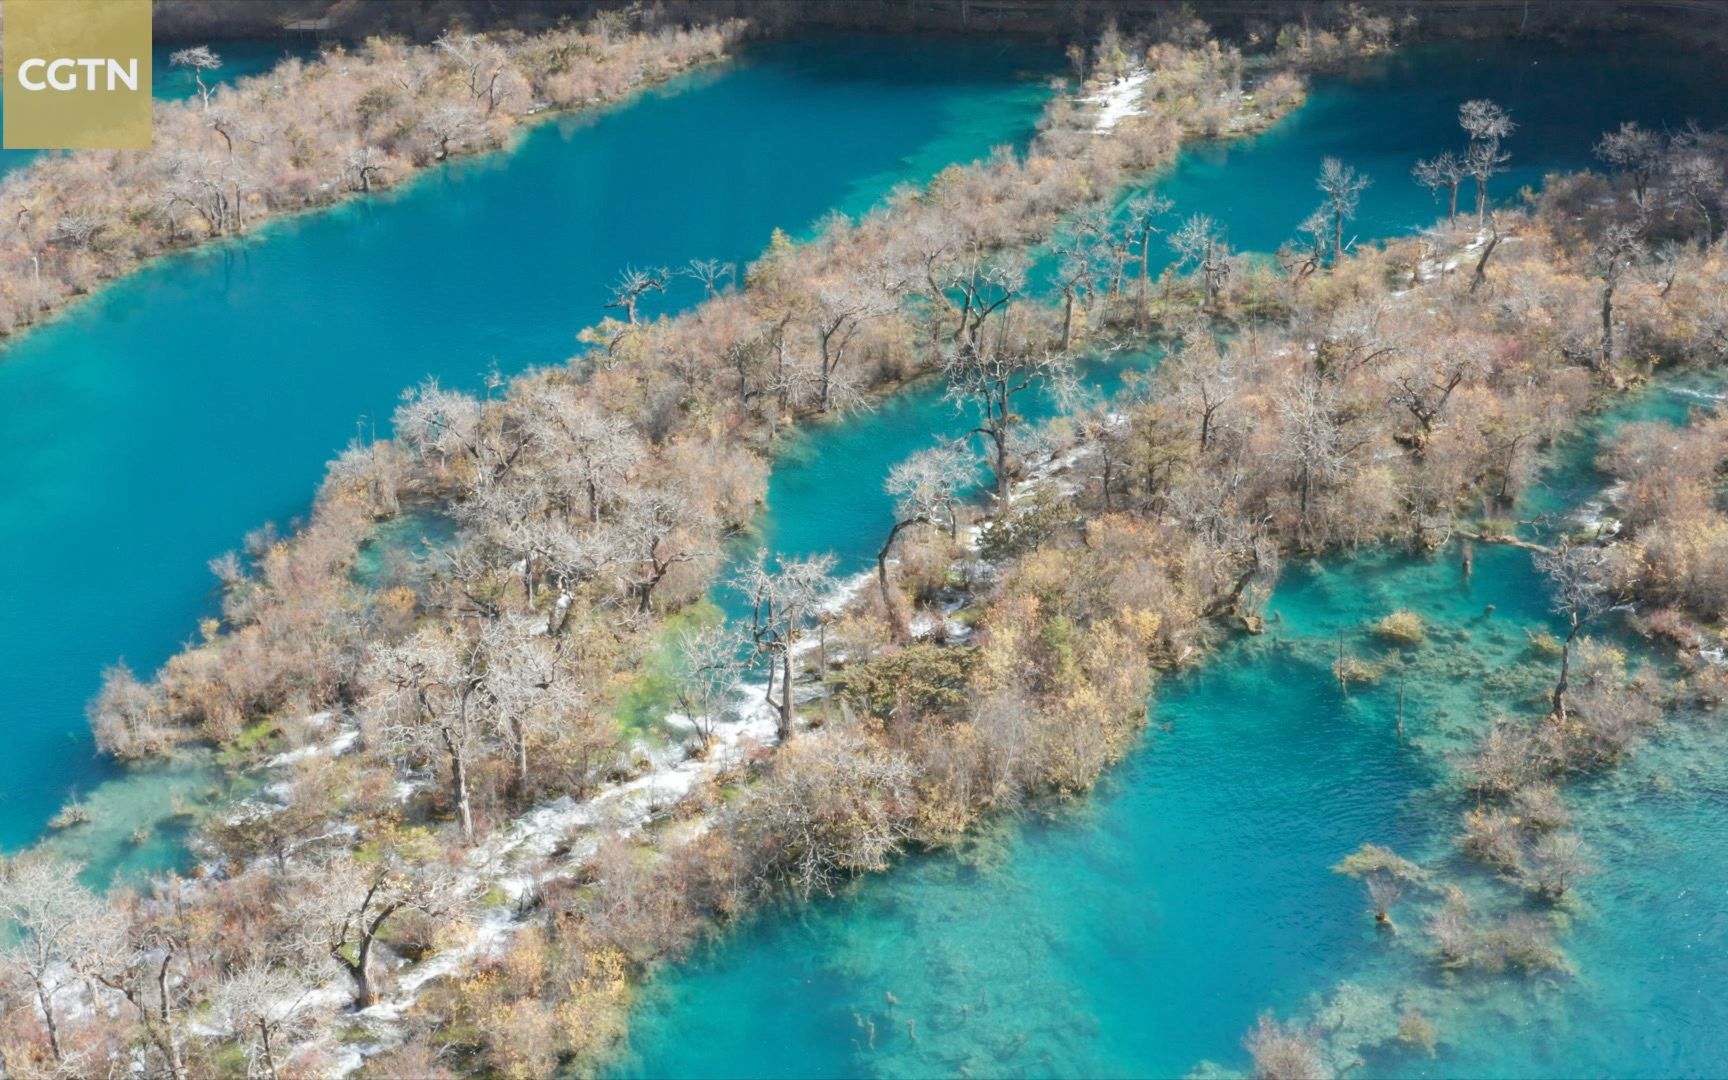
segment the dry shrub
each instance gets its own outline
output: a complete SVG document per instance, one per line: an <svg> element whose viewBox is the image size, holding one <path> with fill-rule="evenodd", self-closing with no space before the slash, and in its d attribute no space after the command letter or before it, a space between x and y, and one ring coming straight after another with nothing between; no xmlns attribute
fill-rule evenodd
<svg viewBox="0 0 1728 1080"><path fill-rule="evenodd" d="M1321 1048L1317 1033L1310 1029L1279 1023L1270 1012L1260 1015L1256 1025L1244 1040L1253 1062L1253 1076L1260 1080L1320 1080L1328 1075L1321 1058Z"/></svg>
<svg viewBox="0 0 1728 1080"><path fill-rule="evenodd" d="M1400 645L1415 645L1425 640L1426 632L1424 621L1418 613L1406 609L1402 609L1392 613L1375 623L1372 629L1375 637Z"/></svg>

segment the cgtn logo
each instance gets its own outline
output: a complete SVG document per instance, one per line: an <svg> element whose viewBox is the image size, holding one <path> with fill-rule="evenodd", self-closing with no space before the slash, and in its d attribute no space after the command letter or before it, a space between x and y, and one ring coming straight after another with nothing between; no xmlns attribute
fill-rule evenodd
<svg viewBox="0 0 1728 1080"><path fill-rule="evenodd" d="M140 149L151 143L151 0L4 0L3 44L6 80L1 98L5 148L89 148Z"/></svg>
<svg viewBox="0 0 1728 1080"><path fill-rule="evenodd" d="M99 75L106 71L106 90L113 91L120 87L134 91L139 89L138 71L139 65L136 57L123 62L113 58L45 59L37 57L24 60L18 67L18 80L23 89L34 92L46 90L69 91L84 89L94 91L100 87Z"/></svg>

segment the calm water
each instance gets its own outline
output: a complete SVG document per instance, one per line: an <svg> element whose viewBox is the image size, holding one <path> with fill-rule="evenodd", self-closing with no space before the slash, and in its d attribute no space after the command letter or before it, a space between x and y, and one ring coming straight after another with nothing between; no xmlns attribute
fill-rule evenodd
<svg viewBox="0 0 1728 1080"><path fill-rule="evenodd" d="M1525 631L1549 624L1548 600L1525 552L1480 550L1469 582L1454 562L1389 555L1292 567L1274 596L1269 634L1229 645L1202 670L1164 685L1145 746L1084 806L993 830L957 856L919 857L836 900L759 919L648 988L620 1074L659 1076L1182 1075L1204 1060L1245 1068L1241 1038L1263 1007L1290 1013L1347 979L1382 1013L1400 990L1440 1024L1440 1055L1378 1055L1375 1074L1717 1074L1728 1070L1714 991L1728 971L1728 897L1713 870L1728 861L1728 765L1710 767L1697 748L1719 732L1685 726L1622 774L1573 799L1600 874L1588 882L1567 948L1579 975L1560 984L1481 983L1458 995L1407 953L1389 951L1364 914L1360 887L1328 868L1365 840L1427 855L1448 845L1462 804L1443 785L1447 760L1496 712L1528 706L1552 681L1551 663L1532 656ZM1712 60L1626 40L1569 47L1525 43L1418 49L1355 77L1326 80L1295 117L1250 143L1191 152L1160 185L1184 213L1205 212L1226 223L1238 248L1270 250L1318 201L1311 182L1323 155L1337 155L1374 176L1357 228L1367 238L1403 233L1434 219L1435 203L1406 179L1412 159L1459 143L1454 114L1460 99L1489 95L1514 110L1516 171L1495 185L1503 196L1553 170L1586 166L1594 139L1621 121L1722 123L1722 81ZM889 466L933 438L965 429L929 389L890 403L874 415L808 433L772 477L766 541L787 554L836 550L846 571L865 567L890 522L879 482ZM1367 623L1403 606L1431 620L1430 641L1409 656L1407 737L1399 741L1392 685L1341 695L1330 670L1340 632L1359 656L1384 651L1363 633ZM1562 456L1544 510L1594 489L1588 446ZM1686 399L1655 394L1623 415L1683 418Z"/></svg>
<svg viewBox="0 0 1728 1080"><path fill-rule="evenodd" d="M401 389L428 374L472 388L492 363L507 372L569 357L579 328L598 319L608 284L625 263L677 265L695 256L744 262L762 250L775 226L800 231L831 208L860 212L900 180L922 180L950 162L981 158L993 145L1027 139L1046 92L1042 77L1061 63L1052 51L995 45L851 39L769 47L599 115L553 121L532 130L513 153L442 168L395 194L267 227L261 235L159 263L10 346L0 367L0 458L8 465L0 506L0 714L10 745L0 769L0 847L29 843L71 790L87 790L113 772L94 756L81 712L102 667L122 657L145 672L165 660L213 607L207 562L267 519L283 523L304 510L324 465L354 433L388 417ZM694 286L668 299L668 307L700 298Z"/></svg>

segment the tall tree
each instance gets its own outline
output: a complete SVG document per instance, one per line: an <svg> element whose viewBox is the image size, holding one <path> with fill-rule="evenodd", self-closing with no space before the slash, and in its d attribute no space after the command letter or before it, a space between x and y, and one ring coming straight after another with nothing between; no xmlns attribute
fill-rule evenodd
<svg viewBox="0 0 1728 1080"><path fill-rule="evenodd" d="M960 348L949 353L943 365L948 388L945 398L961 410L972 409L978 423L971 434L984 436L990 445L997 506L1005 508L1014 471L1014 439L1023 419L1015 410L1016 399L1044 379L1055 383L1072 377L1072 367L1066 355L1027 344L1006 342L976 350Z"/></svg>
<svg viewBox="0 0 1728 1080"><path fill-rule="evenodd" d="M960 494L974 478L974 462L959 445L948 445L919 451L891 469L885 487L896 500L894 522L877 556L877 574L880 593L891 636L898 643L903 643L909 635L889 583L887 562L902 533L915 526L932 525L947 529L952 536L957 528Z"/></svg>
<svg viewBox="0 0 1728 1080"><path fill-rule="evenodd" d="M1325 157L1315 186L1326 196L1322 207L1332 222L1332 257L1334 266L1343 260L1345 252L1344 231L1345 222L1354 218L1358 208L1361 194L1371 183L1371 179L1336 158Z"/></svg>
<svg viewBox="0 0 1728 1080"><path fill-rule="evenodd" d="M1553 610L1567 620L1567 633L1561 648L1561 669L1551 697L1551 708L1554 716L1563 722L1567 719L1570 668L1573 650L1584 627L1612 608L1613 600L1608 587L1607 556L1605 550L1593 546L1564 543L1553 554L1537 556L1537 567L1547 575L1553 589Z"/></svg>
<svg viewBox="0 0 1728 1080"><path fill-rule="evenodd" d="M212 90L203 80L204 73L218 70L222 65L221 57L205 44L173 51L169 56L170 66L188 69L194 77L204 111L209 112Z"/></svg>
<svg viewBox="0 0 1728 1080"><path fill-rule="evenodd" d="M1436 194L1443 189L1447 191L1447 219L1449 225L1456 224L1459 189L1464 179L1470 175L1463 160L1455 152L1447 151L1433 158L1419 160L1411 172L1416 182Z"/></svg>
<svg viewBox="0 0 1728 1080"><path fill-rule="evenodd" d="M1209 215L1195 214L1186 219L1181 227L1170 239L1171 246L1177 254L1179 266L1193 266L1200 276L1202 284L1201 309L1211 309L1229 276L1229 249L1224 239L1223 231Z"/></svg>
<svg viewBox="0 0 1728 1080"><path fill-rule="evenodd" d="M764 700L777 714L777 735L782 744L791 738L795 720L795 698L793 686L793 660L796 642L807 628L822 601L833 591L830 575L836 560L829 555L771 563L765 553L760 552L738 572L734 584L751 606L751 638L757 655L766 663L769 675ZM774 697L778 678L779 698Z"/></svg>
<svg viewBox="0 0 1728 1080"><path fill-rule="evenodd" d="M1469 139L1464 161L1466 171L1477 183L1477 214L1479 224L1486 221L1488 199L1488 180L1503 170L1511 155L1502 149L1501 142L1515 130L1515 125L1505 109L1488 99L1473 99L1460 106L1459 121Z"/></svg>

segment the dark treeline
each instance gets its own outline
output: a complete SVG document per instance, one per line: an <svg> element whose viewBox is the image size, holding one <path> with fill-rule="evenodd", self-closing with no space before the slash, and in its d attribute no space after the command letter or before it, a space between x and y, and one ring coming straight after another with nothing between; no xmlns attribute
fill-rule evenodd
<svg viewBox="0 0 1728 1080"><path fill-rule="evenodd" d="M331 0L154 0L157 34L167 39L275 36L291 23L328 19L320 35L357 40L376 34L398 34L425 41L448 29L542 31L565 21L583 21L604 10L694 23L729 17L747 19L764 32L781 32L801 27L866 30L894 33L976 33L1090 39L1111 23L1130 33L1145 32L1184 8L1236 41L1269 40L1286 26L1329 30L1376 16L1420 26L1420 32L1431 35L1545 33L1568 33L1590 27L1634 27L1686 35L1694 44L1720 35L1728 12L1725 0L1627 0L1586 4L1516 0L1198 0L1181 5L1165 0L790 0L657 0L653 3L623 3L618 0L395 0L389 3L336 3Z"/></svg>

